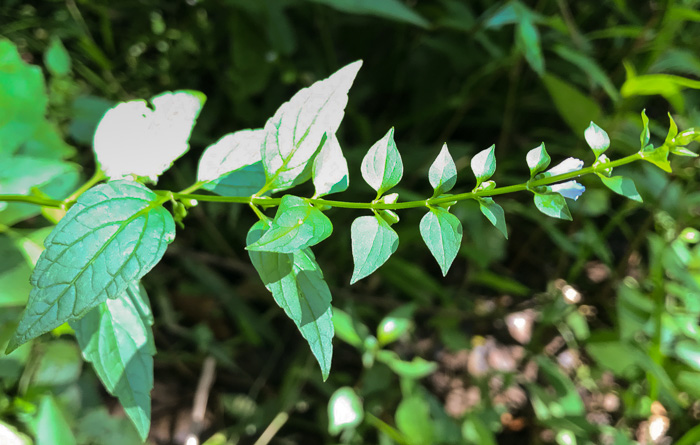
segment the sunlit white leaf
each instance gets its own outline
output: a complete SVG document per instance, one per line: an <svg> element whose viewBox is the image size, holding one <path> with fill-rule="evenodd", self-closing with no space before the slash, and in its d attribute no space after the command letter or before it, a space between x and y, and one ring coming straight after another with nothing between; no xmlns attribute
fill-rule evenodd
<svg viewBox="0 0 700 445"><path fill-rule="evenodd" d="M118 179L133 175L147 177L154 181L189 149L189 136L206 98L202 93L194 91L177 91L164 93L150 99L154 108L149 107L145 100L137 100L121 103L108 110L98 125L94 139L94 149L101 168L110 179Z"/></svg>

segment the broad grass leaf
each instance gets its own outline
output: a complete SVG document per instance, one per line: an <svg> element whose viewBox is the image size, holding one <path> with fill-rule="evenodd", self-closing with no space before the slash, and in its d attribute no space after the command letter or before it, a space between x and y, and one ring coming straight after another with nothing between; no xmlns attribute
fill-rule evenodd
<svg viewBox="0 0 700 445"><path fill-rule="evenodd" d="M331 293L320 269L310 249L304 249L291 253L248 251L251 261L267 289L271 292L276 302L292 320L308 343L312 352L320 366L324 381L329 376L333 351L332 340L334 332L331 303ZM260 221L251 228L246 239L247 243L252 244L262 237L268 229L267 223Z"/></svg>
<svg viewBox="0 0 700 445"><path fill-rule="evenodd" d="M415 25L424 28L430 27L430 23L420 15L398 0L310 0L317 3L321 3L340 11L353 14L370 15L380 17L399 22L403 22Z"/></svg>
<svg viewBox="0 0 700 445"><path fill-rule="evenodd" d="M82 195L45 241L46 250L41 254L31 278L33 287L27 306L9 346L8 351L68 321L79 319L93 308L110 298L118 298L131 283L147 274L162 257L167 246L175 237L174 221L170 213L161 206L154 203L158 196L142 185L131 181L114 181L94 187Z"/></svg>
<svg viewBox="0 0 700 445"><path fill-rule="evenodd" d="M542 78L543 82L549 93L560 115L573 131L578 135L582 134L587 126L586 122L597 121L602 114L600 107L597 103L581 92L578 88L547 72Z"/></svg>

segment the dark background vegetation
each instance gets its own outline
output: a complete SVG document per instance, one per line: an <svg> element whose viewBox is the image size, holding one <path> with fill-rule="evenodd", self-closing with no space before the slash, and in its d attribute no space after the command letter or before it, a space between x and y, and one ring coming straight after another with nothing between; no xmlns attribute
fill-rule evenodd
<svg viewBox="0 0 700 445"><path fill-rule="evenodd" d="M507 242L469 202L453 208L466 227L462 250L445 279L419 236L420 210L401 212L399 251L376 274L351 287L350 222L361 213L337 208L328 212L335 228L333 236L315 249L337 306L372 329L394 309L412 303L411 329L389 348L408 361L417 356L438 363L435 373L417 381L370 362L366 352L336 339L331 377L324 383L302 337L262 286L244 251L245 234L256 218L243 206L204 203L192 210L162 263L144 279L155 312L156 358L151 443L181 443L190 426L192 401L205 357L214 357L217 369L201 437L211 444L255 443L271 425L282 427L262 443L293 444L328 443L566 443L571 436L580 443L698 443L700 410L700 335L697 331L700 291L700 253L695 244L700 213L696 159L675 159L670 176L651 165L635 164L623 171L635 180L645 203L639 204L606 191L595 177L582 180L588 191L571 206L574 222L554 221L538 213L526 192L496 200L505 208L510 237ZM157 188L179 190L194 182L197 159L205 147L227 133L246 128L259 128L290 95L357 59L365 61L352 89L339 139L350 165L351 188L337 199L369 202L375 195L360 179L359 164L367 149L393 126L405 166L404 178L397 190L404 201L430 195L426 171L446 141L460 171L456 191L474 188L468 160L477 152L496 142L498 185L521 183L528 177L524 154L544 141L555 163L571 155L593 162L582 133L591 119L609 132L613 144L606 154L615 159L638 151L642 108L652 119L652 144L663 141L670 111L682 129L700 125L699 92L690 88L669 92L661 79L647 93L627 87L630 77L664 73L700 79L700 1L491 1L429 0L375 3L395 6L376 12L373 2L282 0L78 0L29 2L6 0L0 6L0 34L17 45L24 59L39 66L50 38L60 37L72 59L71 79L49 80L50 118L59 123L87 177L95 170L89 132L109 104L177 89L198 89L209 97L191 140L191 151L160 180ZM88 365L68 384L47 386L58 395L78 390L82 403L63 396L66 417L85 443L124 443L107 437L119 430L109 416L84 421L102 406L119 418L117 403L102 392ZM328 434L327 402L335 388L354 386L370 416L356 429L336 437ZM5 385L0 419L19 428L31 409L18 403L17 386ZM532 321L532 332L518 333L508 322L511 313ZM656 438L648 429L659 423L669 428ZM39 227L47 223L36 217L21 227ZM396 412L401 399L418 401ZM86 423L103 433L88 433Z"/></svg>

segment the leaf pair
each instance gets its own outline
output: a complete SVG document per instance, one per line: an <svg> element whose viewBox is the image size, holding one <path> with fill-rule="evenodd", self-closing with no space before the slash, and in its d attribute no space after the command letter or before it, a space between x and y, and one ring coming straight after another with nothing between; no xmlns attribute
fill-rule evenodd
<svg viewBox="0 0 700 445"><path fill-rule="evenodd" d="M332 321L331 294L313 254L310 249L305 248L291 253L285 253L249 250L249 255L254 266L266 287L272 294L276 302L294 322L309 345L321 368L324 380L329 376L332 356L332 340L334 333ZM246 240L249 245L255 245L271 230L266 222L259 221L250 230Z"/></svg>
<svg viewBox="0 0 700 445"><path fill-rule="evenodd" d="M393 213L380 210L371 216L361 216L354 220L351 226L351 236L354 267L351 279L351 285L375 271L397 250L399 240L398 235L390 226L390 222L396 222L399 218ZM385 136L373 145L363 159L361 166L362 177L377 193L377 201L386 192L398 184L403 176L403 166L400 154L394 140L394 130L392 127ZM393 200L398 196L394 195Z"/></svg>
<svg viewBox="0 0 700 445"><path fill-rule="evenodd" d="M205 183L204 188L224 196L249 196L270 191L282 191L304 182L312 177L316 190L315 197L346 190L348 186L348 168L335 134L343 117L348 98L347 94L362 63L358 61L348 65L327 78L299 91L276 111L275 115L267 121L263 129L239 131L226 136L207 148L200 159L198 174L198 181Z"/></svg>

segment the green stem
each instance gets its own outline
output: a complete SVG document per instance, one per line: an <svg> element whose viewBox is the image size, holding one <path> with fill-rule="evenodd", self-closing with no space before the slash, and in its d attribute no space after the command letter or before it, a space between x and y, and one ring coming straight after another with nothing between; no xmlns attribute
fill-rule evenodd
<svg viewBox="0 0 700 445"><path fill-rule="evenodd" d="M396 442L401 445L406 445L407 442L404 436L396 429L372 414L368 412L365 415L365 419L367 423L373 426L378 430L382 432L388 436Z"/></svg>
<svg viewBox="0 0 700 445"><path fill-rule="evenodd" d="M605 170L634 162L643 158L638 152L632 155L602 165L592 166L568 173L529 181L525 183L486 190L481 190L423 200L394 203L384 203L379 201L369 202L352 202L329 200L317 198L303 198L314 205L341 208L375 210L396 210L432 206L482 197L488 197L523 191L564 181L589 174L599 173ZM191 193L202 187L206 182L200 181L179 192L155 190L158 195L177 199L194 199L207 202L222 202L248 204L265 207L270 206L279 206L282 198L273 198L257 196L241 197L235 197L195 194ZM91 187L105 178L104 173L97 171L93 177L68 198L64 201L51 200L32 196L12 195L0 195L0 202L5 201L21 202L59 208L72 204L78 196Z"/></svg>
<svg viewBox="0 0 700 445"><path fill-rule="evenodd" d="M95 171L92 177L79 188L62 202L68 206L73 204L78 198L78 197L98 183L107 178L102 170L99 169Z"/></svg>
<svg viewBox="0 0 700 445"><path fill-rule="evenodd" d="M39 205L45 207L61 208L64 207L64 202L60 200L49 199L35 196L19 195L0 195L0 202L19 202L23 203Z"/></svg>
<svg viewBox="0 0 700 445"><path fill-rule="evenodd" d="M494 196L528 190L536 187L549 185L586 175L601 172L607 169L621 166L641 159L641 155L637 153L611 162L596 166L592 166L571 172L530 181L526 183L496 188L489 190L482 190L423 200L402 202L393 204L378 202L352 202L329 200L317 198L304 198L309 202L315 205L340 208L378 210L395 210L433 206L456 201ZM282 198L272 198L255 196L251 197L232 197L181 193L172 193L176 199L195 199L201 201L252 204L262 206L278 206ZM157 190L159 194L165 192Z"/></svg>
<svg viewBox="0 0 700 445"><path fill-rule="evenodd" d="M190 194L195 191L199 189L205 184L209 181L198 181L196 183L185 189L184 189L178 193L173 193L173 196L177 197L178 194L182 194L185 195Z"/></svg>

